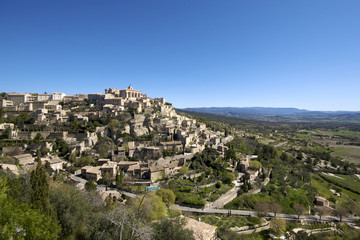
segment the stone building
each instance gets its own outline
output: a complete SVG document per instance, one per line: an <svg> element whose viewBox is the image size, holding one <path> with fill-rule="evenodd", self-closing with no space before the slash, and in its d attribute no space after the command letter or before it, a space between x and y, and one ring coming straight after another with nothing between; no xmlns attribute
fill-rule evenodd
<svg viewBox="0 0 360 240"><path fill-rule="evenodd" d="M118 147L118 149L113 152L112 155L112 161L117 162L124 160L126 157L126 152L124 147Z"/></svg>
<svg viewBox="0 0 360 240"><path fill-rule="evenodd" d="M63 99L66 95L65 93L58 93L54 92L52 95L51 99L54 100L62 101Z"/></svg>
<svg viewBox="0 0 360 240"><path fill-rule="evenodd" d="M114 162L108 161L110 162L103 164L100 168L101 174L104 178L105 174L109 174L110 177L114 177L116 175L117 169L117 164L118 163Z"/></svg>
<svg viewBox="0 0 360 240"><path fill-rule="evenodd" d="M20 103L24 103L29 102L29 100L32 96L31 94L21 93L8 93L6 97L8 99L6 100L12 101L15 106L19 105Z"/></svg>
<svg viewBox="0 0 360 240"><path fill-rule="evenodd" d="M164 167L162 166L152 166L154 167L150 167L148 174L149 174L149 179L150 177L151 182L154 182L163 178L165 175Z"/></svg>
<svg viewBox="0 0 360 240"><path fill-rule="evenodd" d="M119 93L120 97L125 98L139 98L143 96L141 91L137 90L134 90L131 84L127 89L120 90Z"/></svg>
<svg viewBox="0 0 360 240"><path fill-rule="evenodd" d="M95 181L95 182L99 181L102 177L101 178L101 173L100 166L96 167L86 166L81 169L81 171L82 175L86 177L86 179Z"/></svg>
<svg viewBox="0 0 360 240"><path fill-rule="evenodd" d="M11 107L13 107L13 101L4 99L0 99L0 106L4 108Z"/></svg>
<svg viewBox="0 0 360 240"><path fill-rule="evenodd" d="M53 97L51 96L53 95L49 94L43 93L45 94L38 94L37 97L36 101L47 101L51 99Z"/></svg>

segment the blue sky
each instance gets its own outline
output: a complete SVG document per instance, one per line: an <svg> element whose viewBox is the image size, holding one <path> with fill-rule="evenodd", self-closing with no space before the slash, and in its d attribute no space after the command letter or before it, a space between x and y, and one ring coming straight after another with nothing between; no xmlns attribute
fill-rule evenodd
<svg viewBox="0 0 360 240"><path fill-rule="evenodd" d="M152 97L164 97L176 107L203 107L218 106L249 107L253 106L276 107L294 107L312 110L360 110L360 1L306 0L236 0L232 1L194 0L143 0L126 1L114 0L55 0L33 1L2 0L0 6L0 91L11 92L64 92L68 94L103 92L106 87L125 88L130 84Z"/></svg>

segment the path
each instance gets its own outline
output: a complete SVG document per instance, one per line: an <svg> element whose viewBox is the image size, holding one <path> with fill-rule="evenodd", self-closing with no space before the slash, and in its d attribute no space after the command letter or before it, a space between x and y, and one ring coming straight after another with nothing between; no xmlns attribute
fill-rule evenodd
<svg viewBox="0 0 360 240"><path fill-rule="evenodd" d="M288 143L287 141L285 142L279 143L273 146L277 148L279 147L283 147L282 146Z"/></svg>
<svg viewBox="0 0 360 240"><path fill-rule="evenodd" d="M171 208L175 208L184 212L196 213L205 214L224 214L226 215L230 213L232 215L248 216L257 217L258 215L257 211L241 210L220 209L206 208L202 209L186 207L185 206L181 206L174 204ZM291 220L295 220L297 219L301 220L320 221L338 222L340 221L338 217L330 216L321 216L321 221L319 216L305 215L300 215L299 219L297 215L287 214L278 214L280 213L276 214L276 218L281 218ZM357 218L343 218L341 222L352 223L360 220L360 217L355 217ZM274 218L274 213L268 213L267 212L266 217Z"/></svg>

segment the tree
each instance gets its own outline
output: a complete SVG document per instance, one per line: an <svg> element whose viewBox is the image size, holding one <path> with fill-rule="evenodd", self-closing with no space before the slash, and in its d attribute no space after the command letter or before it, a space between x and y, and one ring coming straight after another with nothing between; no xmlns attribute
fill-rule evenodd
<svg viewBox="0 0 360 240"><path fill-rule="evenodd" d="M108 124L108 126L111 130L111 131L115 132L118 128L119 130L120 124L120 122L116 119L111 119Z"/></svg>
<svg viewBox="0 0 360 240"><path fill-rule="evenodd" d="M75 161L74 165L77 167L82 167L90 165L94 162L94 159L90 156L83 156L79 158Z"/></svg>
<svg viewBox="0 0 360 240"><path fill-rule="evenodd" d="M53 147L54 151L58 150L60 155L63 156L65 156L68 152L69 151L68 148L68 144L65 140L61 139L56 139L56 141Z"/></svg>
<svg viewBox="0 0 360 240"><path fill-rule="evenodd" d="M49 161L46 161L44 165L45 170L46 170L49 175L53 175L51 174L55 171L51 168L50 162L49 164Z"/></svg>
<svg viewBox="0 0 360 240"><path fill-rule="evenodd" d="M270 203L269 206L270 210L274 213L274 217L276 218L276 215L277 213L282 211L282 207L276 202L272 202L274 203Z"/></svg>
<svg viewBox="0 0 360 240"><path fill-rule="evenodd" d="M277 218L273 218L270 222L270 226L273 231L277 236L281 236L285 233L286 227L286 223L284 219Z"/></svg>
<svg viewBox="0 0 360 240"><path fill-rule="evenodd" d="M34 138L33 140L39 142L43 140L44 140L44 139L40 133L37 133Z"/></svg>
<svg viewBox="0 0 360 240"><path fill-rule="evenodd" d="M34 208L38 209L43 213L49 216L52 214L52 209L49 200L49 182L48 175L44 167L41 163L41 161L39 161L36 168L31 174L30 180L31 186L30 195L31 203Z"/></svg>
<svg viewBox="0 0 360 240"><path fill-rule="evenodd" d="M229 129L225 128L225 137L227 137L229 133L228 134L228 130Z"/></svg>
<svg viewBox="0 0 360 240"><path fill-rule="evenodd" d="M106 239L117 239L124 240L122 239L137 240L148 240L153 239L152 237L153 233L151 228L143 219L138 217L135 212L128 209L122 206L118 207L109 212L106 212L100 220L99 229L96 230L94 238L99 240Z"/></svg>
<svg viewBox="0 0 360 240"><path fill-rule="evenodd" d="M254 207L255 211L257 211L259 216L265 216L266 218L267 214L267 213L269 209L269 203L267 202L257 202Z"/></svg>
<svg viewBox="0 0 360 240"><path fill-rule="evenodd" d="M120 187L121 187L123 183L124 175L121 171L119 175L117 172L115 179L116 184L116 188L120 189Z"/></svg>
<svg viewBox="0 0 360 240"><path fill-rule="evenodd" d="M235 175L232 173L225 170L222 174L221 176L223 183L228 184L232 183L231 182L235 180Z"/></svg>
<svg viewBox="0 0 360 240"><path fill-rule="evenodd" d="M161 197L157 196L155 193L151 192L152 193L147 193L140 199L132 199L132 200L131 204L137 214L138 217L142 217L148 221L151 221L159 219L165 216L166 212L166 206L164 202L162 201Z"/></svg>
<svg viewBox="0 0 360 240"><path fill-rule="evenodd" d="M95 191L96 191L97 187L97 184L94 182L96 181L90 180L86 182L85 185L85 189L90 192Z"/></svg>
<svg viewBox="0 0 360 240"><path fill-rule="evenodd" d="M88 228L92 219L96 217L94 213L95 206L88 203L90 198L93 197L91 193L81 192L77 189L69 185L63 184L54 184L50 192L50 200L57 217L62 227L61 236L62 239L89 239L88 234L90 234Z"/></svg>
<svg viewBox="0 0 360 240"><path fill-rule="evenodd" d="M340 218L340 222L342 221L342 217L347 215L348 213L348 211L344 205L340 204L338 205L336 205L334 212L335 216L339 217Z"/></svg>
<svg viewBox="0 0 360 240"><path fill-rule="evenodd" d="M157 195L162 198L162 200L168 207L175 203L175 195L172 190L168 189L160 189L156 191L156 195Z"/></svg>
<svg viewBox="0 0 360 240"><path fill-rule="evenodd" d="M7 193L9 189L6 179L0 176L0 204L1 208L0 215L0 239L45 239L43 240L57 239L60 229L58 222L53 219L53 218L42 213L38 209L34 209L29 205L24 203L20 203L13 198L8 195Z"/></svg>
<svg viewBox="0 0 360 240"><path fill-rule="evenodd" d="M184 166L179 169L179 173L180 175L184 175L188 172L188 168Z"/></svg>
<svg viewBox="0 0 360 240"><path fill-rule="evenodd" d="M298 160L302 160L303 159L303 155L301 151L299 151L298 153L297 151L297 156L296 157Z"/></svg>
<svg viewBox="0 0 360 240"><path fill-rule="evenodd" d="M358 204L354 201L350 199L349 200L348 206L349 212L351 215L352 218L356 213L357 216L360 212L360 208L359 204Z"/></svg>
<svg viewBox="0 0 360 240"><path fill-rule="evenodd" d="M154 234L153 239L156 240L170 239L173 240L193 240L195 239L192 230L186 229L184 227L186 224L186 219L183 217L178 217L172 219L166 218L153 224L153 228Z"/></svg>
<svg viewBox="0 0 360 240"><path fill-rule="evenodd" d="M281 160L285 162L287 162L289 157L288 158L288 154L284 152L283 151L280 157Z"/></svg>
<svg viewBox="0 0 360 240"><path fill-rule="evenodd" d="M321 207L316 207L315 210L315 214L316 212L319 216L319 220L321 221L322 216L326 214L329 214L329 210L325 209L327 208Z"/></svg>
<svg viewBox="0 0 360 240"><path fill-rule="evenodd" d="M299 216L305 213L305 207L303 205L296 203L295 204L294 202L293 207L298 216L298 219L301 217Z"/></svg>
<svg viewBox="0 0 360 240"><path fill-rule="evenodd" d="M113 177L107 172L106 172L102 179L102 180L106 187L106 191L107 191L109 186L111 185L113 181Z"/></svg>
<svg viewBox="0 0 360 240"><path fill-rule="evenodd" d="M241 188L244 193L247 193L249 191L249 187L248 182L244 182Z"/></svg>
<svg viewBox="0 0 360 240"><path fill-rule="evenodd" d="M44 156L48 154L49 150L45 145L43 145L40 150L41 155Z"/></svg>
<svg viewBox="0 0 360 240"><path fill-rule="evenodd" d="M253 160L249 162L249 167L253 169L259 170L262 166L262 165L259 161Z"/></svg>
<svg viewBox="0 0 360 240"><path fill-rule="evenodd" d="M235 160L237 159L235 150L231 148L227 150L225 154L225 158L226 160L231 159Z"/></svg>

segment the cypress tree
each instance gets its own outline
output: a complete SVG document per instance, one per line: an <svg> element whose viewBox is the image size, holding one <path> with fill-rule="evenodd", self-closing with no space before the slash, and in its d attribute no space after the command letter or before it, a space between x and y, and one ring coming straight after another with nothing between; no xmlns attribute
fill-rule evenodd
<svg viewBox="0 0 360 240"><path fill-rule="evenodd" d="M31 173L30 183L31 183L30 197L32 205L34 208L38 209L45 214L49 216L52 215L52 210L49 199L49 180L48 175L44 167L41 163L41 161L38 161L36 169Z"/></svg>

